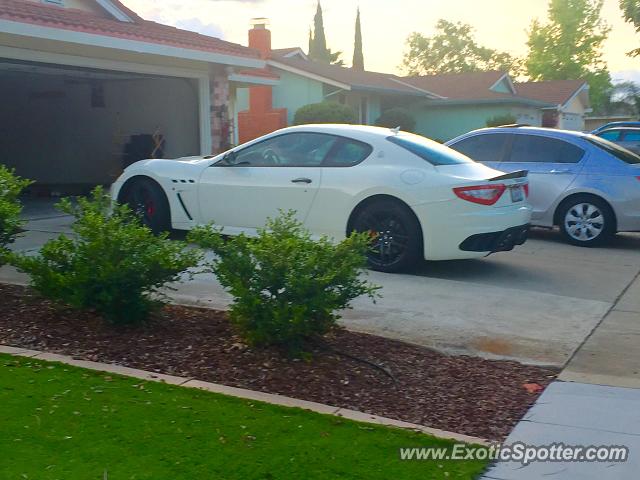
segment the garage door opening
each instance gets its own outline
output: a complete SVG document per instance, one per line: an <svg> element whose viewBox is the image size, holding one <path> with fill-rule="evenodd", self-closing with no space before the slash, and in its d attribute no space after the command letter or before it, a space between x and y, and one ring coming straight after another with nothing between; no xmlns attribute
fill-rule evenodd
<svg viewBox="0 0 640 480"><path fill-rule="evenodd" d="M197 80L78 68L0 59L0 162L15 169L18 175L36 181L30 192L36 196L53 196L85 193L96 185L110 185L130 162L144 158L173 158L200 154L199 113L199 94Z"/></svg>

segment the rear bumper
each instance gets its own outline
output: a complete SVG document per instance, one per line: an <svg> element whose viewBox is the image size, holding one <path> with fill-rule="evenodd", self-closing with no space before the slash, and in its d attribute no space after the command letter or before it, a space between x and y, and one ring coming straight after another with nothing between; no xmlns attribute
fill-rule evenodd
<svg viewBox="0 0 640 480"><path fill-rule="evenodd" d="M464 240L459 246L460 250L472 252L488 252L492 253L512 250L515 246L524 244L528 237L530 225L527 224L510 228L500 232L493 232L473 235Z"/></svg>
<svg viewBox="0 0 640 480"><path fill-rule="evenodd" d="M469 202L455 201L421 205L414 208L422 227L424 246L424 259L429 260L447 260L480 258L499 250L500 243L504 243L505 239L499 239L500 235L507 231L513 235L511 229L519 229L529 225L531 220L531 207L525 203L518 203L496 208L481 206L465 205ZM471 237L489 235L492 241L482 247L487 250L473 250L460 248ZM517 245L517 240L512 245ZM494 238L496 232L498 238Z"/></svg>

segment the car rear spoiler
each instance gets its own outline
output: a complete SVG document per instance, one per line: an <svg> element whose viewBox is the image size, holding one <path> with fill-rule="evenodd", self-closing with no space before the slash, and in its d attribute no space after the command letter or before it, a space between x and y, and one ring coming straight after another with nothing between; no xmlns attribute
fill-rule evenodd
<svg viewBox="0 0 640 480"><path fill-rule="evenodd" d="M495 181L508 180L513 179L524 178L528 176L528 170L519 170L509 173L508 173L491 178L487 179L487 181Z"/></svg>

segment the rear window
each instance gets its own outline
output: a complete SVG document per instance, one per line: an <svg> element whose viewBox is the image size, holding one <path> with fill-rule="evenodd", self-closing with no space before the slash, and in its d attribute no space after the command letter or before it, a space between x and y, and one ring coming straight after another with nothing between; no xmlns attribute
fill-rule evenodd
<svg viewBox="0 0 640 480"><path fill-rule="evenodd" d="M594 145L621 160L629 164L640 164L640 156L632 152L613 143L593 135L587 135L585 138Z"/></svg>
<svg viewBox="0 0 640 480"><path fill-rule="evenodd" d="M450 146L453 149L461 153L474 160L481 162L499 162L502 160L509 135L501 133L493 134L480 134L468 137Z"/></svg>
<svg viewBox="0 0 640 480"><path fill-rule="evenodd" d="M401 134L387 137L387 140L407 150L435 166L450 165L473 163L473 160L458 152L450 148L421 136L417 135L403 133Z"/></svg>

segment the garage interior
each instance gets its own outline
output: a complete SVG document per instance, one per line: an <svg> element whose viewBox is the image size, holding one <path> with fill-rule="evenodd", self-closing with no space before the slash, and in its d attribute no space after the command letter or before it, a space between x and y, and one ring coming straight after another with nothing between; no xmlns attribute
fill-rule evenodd
<svg viewBox="0 0 640 480"><path fill-rule="evenodd" d="M199 93L197 80L182 78L156 76L0 59L0 162L16 170L17 174L35 182L28 192L33 196L42 197L86 193L96 185L110 185L127 165L142 158L173 158L200 154L199 111Z"/></svg>

